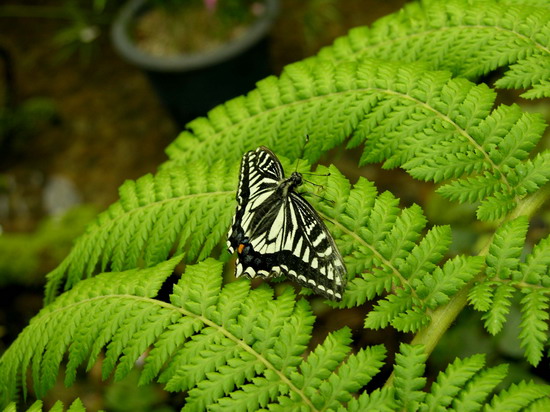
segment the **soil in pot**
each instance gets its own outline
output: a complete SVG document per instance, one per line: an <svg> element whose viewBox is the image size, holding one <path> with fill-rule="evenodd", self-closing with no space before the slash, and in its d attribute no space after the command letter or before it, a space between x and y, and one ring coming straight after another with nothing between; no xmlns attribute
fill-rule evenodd
<svg viewBox="0 0 550 412"><path fill-rule="evenodd" d="M243 34L254 20L262 14L265 8L261 1L248 0L244 1L212 0L189 0L181 1L174 0L170 1L152 1L150 6L138 17L132 30L132 35L139 47L149 54L161 57L165 57L202 52L213 50L228 42L235 40Z"/></svg>

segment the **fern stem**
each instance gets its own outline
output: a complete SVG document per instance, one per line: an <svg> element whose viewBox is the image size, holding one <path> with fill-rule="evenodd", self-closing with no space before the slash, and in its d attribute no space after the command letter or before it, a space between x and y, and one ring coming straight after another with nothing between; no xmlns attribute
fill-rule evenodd
<svg viewBox="0 0 550 412"><path fill-rule="evenodd" d="M514 210L509 214L505 220L505 222L512 220L520 216L526 216L529 218L531 218L537 210L541 208L543 204L547 202L550 198L550 185L547 184L532 195L516 202L516 206Z"/></svg>
<svg viewBox="0 0 550 412"><path fill-rule="evenodd" d="M411 342L412 345L421 344L425 347L426 354L430 355L441 338L467 304L468 295L472 287L486 275L483 272L469 282L455 295L451 299L447 304L436 309L431 315L431 321L429 325L417 333ZM508 216L506 221L512 220L520 216L524 216L531 217L550 197L550 184L546 186L527 198L523 199L517 206ZM494 237L491 237L477 255L482 256L487 256ZM385 386L391 386L394 376L393 372L386 382Z"/></svg>

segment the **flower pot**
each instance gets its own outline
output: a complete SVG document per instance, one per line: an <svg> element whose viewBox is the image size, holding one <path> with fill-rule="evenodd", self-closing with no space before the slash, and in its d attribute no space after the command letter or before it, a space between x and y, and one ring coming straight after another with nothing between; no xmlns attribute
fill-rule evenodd
<svg viewBox="0 0 550 412"><path fill-rule="evenodd" d="M204 115L213 107L232 98L245 93L254 88L256 82L270 74L268 42L268 33L273 23L278 10L278 0L265 0L266 10L239 37L212 50L171 56L157 56L147 53L136 45L130 33L131 26L135 20L147 7L147 0L130 0L122 8L112 27L112 40L115 48L124 59L137 66L145 72L158 96L180 128L196 117Z"/></svg>

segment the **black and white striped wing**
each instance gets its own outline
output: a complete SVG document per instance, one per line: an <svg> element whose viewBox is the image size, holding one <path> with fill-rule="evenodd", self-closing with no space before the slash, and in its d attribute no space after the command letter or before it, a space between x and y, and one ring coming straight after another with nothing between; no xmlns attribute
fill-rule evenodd
<svg viewBox="0 0 550 412"><path fill-rule="evenodd" d="M345 286L345 266L330 233L311 205L298 194L290 190L283 190L290 180L285 180L280 163L274 154L266 148L261 147L244 155L241 167L241 174L237 195L238 207L228 237L228 246L230 253L237 249L238 255L235 275L252 277L259 276L263 278L285 274L301 285L307 287L332 300L340 300Z"/></svg>
<svg viewBox="0 0 550 412"><path fill-rule="evenodd" d="M297 193L291 192L289 198L289 206L292 210L291 214L296 217L297 229L294 233L294 243L292 248L293 256L297 259L293 259L294 263L300 270L288 269L288 274L294 278L299 283L332 300L341 300L346 280L346 269L341 255L330 233L324 223L310 204Z"/></svg>
<svg viewBox="0 0 550 412"><path fill-rule="evenodd" d="M258 216L270 205L265 203L275 192L279 182L284 177L282 167L280 163L274 154L266 148L261 147L253 151L247 152L243 157L241 163L239 184L236 197L238 203L236 212L233 219L232 225L229 231L227 244L230 253L233 253L244 242L250 241L252 234L250 229L254 216Z"/></svg>

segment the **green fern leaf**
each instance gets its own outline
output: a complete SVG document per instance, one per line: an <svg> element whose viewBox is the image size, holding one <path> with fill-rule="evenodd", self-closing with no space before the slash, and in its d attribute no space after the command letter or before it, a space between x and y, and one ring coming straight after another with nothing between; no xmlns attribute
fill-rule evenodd
<svg viewBox="0 0 550 412"><path fill-rule="evenodd" d="M549 298L544 291L532 290L527 289L523 291L525 295L521 301L522 313L521 331L519 337L521 341L521 345L525 350L527 360L533 365L537 366L543 356L544 345L548 338L548 320L549 316L548 312L549 304L548 305Z"/></svg>
<svg viewBox="0 0 550 412"><path fill-rule="evenodd" d="M455 410L481 410L484 401L499 383L505 378L507 371L507 365L503 364L493 368L486 369L479 373L472 379L468 382L465 388L461 390L457 397L453 400L452 407Z"/></svg>
<svg viewBox="0 0 550 412"><path fill-rule="evenodd" d="M360 350L357 354L350 355L346 361L338 368L337 372L333 372L320 386L321 403L315 406L322 410L334 410L344 402L349 402L352 398L351 393L355 392L368 383L380 370L383 365L383 360L386 352L383 346L379 345Z"/></svg>
<svg viewBox="0 0 550 412"><path fill-rule="evenodd" d="M492 305L494 288L497 282L485 281L474 286L470 291L468 295L468 299L470 303L476 310L484 312L488 311Z"/></svg>
<svg viewBox="0 0 550 412"><path fill-rule="evenodd" d="M275 403L284 406L337 409L345 406L362 387L380 370L386 350L380 346L365 349L351 355L349 345L351 338L349 328L334 332L309 356L304 358L314 320L306 300L297 301L289 287L274 300L272 290L266 286L251 290L249 281L243 280L222 287L222 263L209 259L194 266L188 266L167 303L154 298L182 255L151 268L146 269L104 273L80 282L43 309L0 360L0 383L8 390L2 393L2 402L14 398L19 384L25 386L24 378L29 365L32 371L34 389L40 397L55 383L63 357L68 353L68 384L73 382L76 369L89 357L89 365L98 360L99 350L107 349L102 370L104 379L115 370L115 379L119 380L125 377L138 359L152 347L147 357L140 382L145 383L157 379L172 391L187 391L185 410L222 409L226 407L245 407L253 410ZM100 323L99 329L88 322L80 322L85 316ZM102 314L97 318L92 315L97 311Z"/></svg>
<svg viewBox="0 0 550 412"><path fill-rule="evenodd" d="M344 328L329 335L322 344L317 346L314 351L309 354L307 360L301 363L300 368L302 373L300 376L301 381L294 379L295 384L300 387L307 387L309 392L313 392L321 386L322 381L327 379L338 364L342 362L347 355L350 349L351 337L351 332L348 328Z"/></svg>
<svg viewBox="0 0 550 412"><path fill-rule="evenodd" d="M422 375L424 372L427 356L422 345L412 345L400 344L400 353L396 355L394 371L395 376L394 381L395 393L401 410L416 410L420 402L423 401L426 395L422 390L427 380Z"/></svg>
<svg viewBox="0 0 550 412"><path fill-rule="evenodd" d="M497 83L498 88L534 88L522 96L529 98L548 96L548 84L550 61L550 35L549 14L545 4L513 5L508 2L485 1L476 3L475 9L468 7L468 2L463 0L443 1L431 1L409 4L397 13L387 16L373 24L371 28L361 27L352 29L349 34L336 40L333 45L322 49L316 58L309 59L308 63L312 66L324 61L341 62L352 60L356 61L366 58L376 58L391 61L415 62L422 61L435 70L447 69L458 76L476 78L489 72L512 63L512 67Z"/></svg>
<svg viewBox="0 0 550 412"><path fill-rule="evenodd" d="M398 409L398 405L395 399L394 387L385 387L381 389L377 389L370 393L364 392L356 399L352 399L348 404L348 412L358 412L372 410L377 410L383 412L392 412Z"/></svg>
<svg viewBox="0 0 550 412"><path fill-rule="evenodd" d="M531 404L527 409L528 411L533 412L544 412L550 409L550 397L542 397L544 398L540 398L536 401L531 403Z"/></svg>
<svg viewBox="0 0 550 412"><path fill-rule="evenodd" d="M485 369L485 355L478 354L465 359L457 359L444 370L440 372L428 392L423 391L426 379L422 377L425 365L426 356L423 345L413 345L401 344L400 353L396 355L396 362L392 376L381 391L375 391L369 394L362 394L356 401L348 403L352 411L376 409L378 405L370 402L376 398L381 401L381 410L417 410L423 412L434 411L457 410L477 411L484 410L507 410L518 411L534 405L545 405L550 389L549 385L539 385L523 381L497 393L492 397L490 405L486 403L496 386L500 384L506 376L507 364Z"/></svg>
<svg viewBox="0 0 550 412"><path fill-rule="evenodd" d="M10 402L3 410L3 412L17 412L16 406L15 402ZM41 401L37 401L35 404L39 402L41 406Z"/></svg>
<svg viewBox="0 0 550 412"><path fill-rule="evenodd" d="M183 257L179 256L160 264L154 268L99 275L77 285L70 291L62 295L38 314L16 341L4 354L0 361L0 380L6 387L6 392L2 394L5 400L12 398L19 384L26 392L26 372L30 362L35 391L40 398L55 382L64 353L70 351L69 358L74 360L67 369L70 376L74 376L74 369L77 365L74 359L83 360L87 354L92 342L102 341L101 345L115 336L121 336L120 327L126 332L131 332L124 327L125 323L132 327L132 321L138 317L143 309L151 306L148 299L156 295L164 280L171 274L174 267ZM103 337L96 334L96 329L85 331L80 328L87 325L79 321L92 313L99 302L115 302L126 310L115 310L109 316L98 319L106 321L101 325ZM79 334L87 334L85 339L81 336L78 344L70 345L72 337ZM93 363L97 358L97 352L93 355ZM108 305L112 310L115 305Z"/></svg>
<svg viewBox="0 0 550 412"><path fill-rule="evenodd" d="M520 261L519 259L524 245L528 227L528 221L526 217L520 217L501 226L496 232L488 254L486 258L487 267L486 272L487 276L491 279L497 278L502 279L509 279L518 270Z"/></svg>
<svg viewBox="0 0 550 412"><path fill-rule="evenodd" d="M86 409L83 404L81 400L77 397L72 403L67 410L67 412L86 412ZM40 400L36 400L25 412L43 412L43 402ZM52 412L64 412L64 407L62 401L56 401L52 407L47 411ZM3 412L17 412L15 401L6 406L3 410Z"/></svg>
<svg viewBox="0 0 550 412"><path fill-rule="evenodd" d="M103 270L119 271L142 266L150 267L164 260L176 245L176 253L186 252L186 261L202 259L208 255L226 232L233 210L232 206L236 181L236 173L230 172L221 162L213 166L197 163L186 170L167 170L155 176L147 175L134 182L128 181L120 188L120 200L99 216L78 241L63 263L48 275L48 283L46 289L46 303L51 302L64 282L64 290L69 289L82 279L92 276L99 264Z"/></svg>
<svg viewBox="0 0 550 412"><path fill-rule="evenodd" d="M492 307L482 316L482 320L484 320L487 331L493 335L499 333L502 328L508 314L510 310L511 300L516 289L512 286L507 284L500 284L495 291L493 297Z"/></svg>
<svg viewBox="0 0 550 412"><path fill-rule="evenodd" d="M485 360L483 355L475 355L471 357L463 360L459 359L455 360L445 371L438 374L437 381L433 383L430 393L426 395L425 406L420 410L429 411L441 410L449 408L452 402L469 380L473 378L484 366Z"/></svg>
<svg viewBox="0 0 550 412"><path fill-rule="evenodd" d="M546 97L550 97L550 83L548 80L550 77L550 58L542 52L538 51L533 55L529 56L523 60L510 66L510 70L506 72L504 77L496 81L495 85L501 88L510 89L514 88L519 89L526 89L531 86L533 88L520 95L525 98L532 99Z"/></svg>
<svg viewBox="0 0 550 412"><path fill-rule="evenodd" d="M502 328L509 312L513 297L517 292L521 292L522 296L520 304L522 314L521 329L519 337L527 359L531 364L536 365L541 361L544 347L548 339L548 295L550 295L550 284L547 278L547 274L550 267L550 237L546 237L536 244L528 255L521 261L528 225L527 217L519 217L500 226L495 233L486 258L486 279L482 280L469 291L468 298L469 303L478 311L485 312L482 317L485 322L485 326L492 335L497 334Z"/></svg>
<svg viewBox="0 0 550 412"><path fill-rule="evenodd" d="M540 399L544 399L548 400L550 396L550 387L546 385L541 385L530 382L521 382L518 384L512 384L508 390L504 390L493 397L490 406L486 407L485 410L491 412L504 411L520 411L524 410L536 401Z"/></svg>
<svg viewBox="0 0 550 412"><path fill-rule="evenodd" d="M478 286L478 291L486 290L483 293L484 301L478 298L476 301L478 308L487 310L482 317L485 322L485 326L492 335L496 335L502 328L510 308L512 295L513 297L515 290L513 284L503 283L498 284L490 299L490 307L487 306L488 300L487 287L493 281L499 279L505 280L514 277L518 271L520 263L520 256L522 252L528 227L528 220L524 217L520 217L501 226L497 231L491 244L486 260L487 267L486 272L489 282L484 287ZM470 300L476 295L470 294Z"/></svg>
<svg viewBox="0 0 550 412"><path fill-rule="evenodd" d="M360 275L349 283L342 302L335 306L350 307L364 303L366 300L393 290L385 299L380 300L365 320L365 326L376 329L385 327L389 324L402 331L416 331L430 323L430 319L425 310L444 305L460 288L480 271L483 262L481 258L456 258L447 262L440 269L438 265L449 248L451 234L449 227L434 227L422 238L421 233L427 223L420 208L414 205L401 211L397 206L397 199L387 192L377 196L372 184L361 178L353 187L336 168L319 167L317 172L331 176L313 178L314 182L324 187L323 203L312 197L311 201L326 220L342 252L353 259L347 259L349 276Z"/></svg>
<svg viewBox="0 0 550 412"><path fill-rule="evenodd" d="M507 368L505 364L494 368L483 369L485 362L484 355L475 355L463 360L457 359L444 371L439 373L437 380L432 386L430 392L426 396L425 402L421 404L419 410L423 412L433 411L456 410L465 410L472 411L487 410L496 411L501 410L520 411L539 402L542 404L550 392L550 387L546 385L539 385L523 381L518 384L513 384L506 390L501 390L492 397L490 405L485 401L497 385L505 378Z"/></svg>
<svg viewBox="0 0 550 412"><path fill-rule="evenodd" d="M532 251L526 258L525 263L522 263L520 267L520 276L519 280L535 286L543 286L547 288L550 287L550 282L547 275L550 267L550 235L539 242L534 246Z"/></svg>
<svg viewBox="0 0 550 412"><path fill-rule="evenodd" d="M485 85L475 85L464 79L451 79L450 73L430 72L416 65L403 66L377 61L360 60L332 65L328 62L309 67L305 62L288 66L279 79L272 78L259 83L258 89L232 103L217 107L207 118L189 124L190 130L182 134L169 150L171 159L164 167L186 166L194 158L210 159L222 157L237 162L245 151L262 144L267 145L280 155L295 159L304 148L306 134L311 137L304 154L309 161L316 161L322 153L340 143L352 133L349 147L365 144L361 163L385 161L384 167L402 167L415 178L437 182L454 178L440 188L439 192L450 199L462 201L482 201L478 215L483 220L498 219L514 208L522 197L536 190L550 178L549 155L544 153L535 160L529 160L528 156L541 137L545 124L540 116L522 112L518 106L500 106L491 112L496 94ZM250 111L247 102L261 100L263 95L270 96L269 102L264 102L264 112ZM245 113L236 118L229 109L237 104ZM318 113L333 105L335 109L328 117ZM328 77L332 79L330 85L325 84ZM212 123L220 122L224 128Z"/></svg>
<svg viewBox="0 0 550 412"><path fill-rule="evenodd" d="M464 257L458 256L453 259L447 261L442 268L436 268L431 275L425 275L422 279L422 285L416 288L417 294L425 303L428 308L433 309L448 302L453 295L465 284L481 271L483 264L483 259L480 257Z"/></svg>
<svg viewBox="0 0 550 412"><path fill-rule="evenodd" d="M532 161L528 159L525 163L520 163L515 166L514 173L510 175L510 179L516 187L516 191L518 195L522 196L529 193L533 193L548 182L548 176L550 176L550 152L544 152L537 155Z"/></svg>

